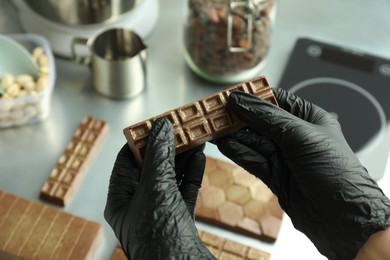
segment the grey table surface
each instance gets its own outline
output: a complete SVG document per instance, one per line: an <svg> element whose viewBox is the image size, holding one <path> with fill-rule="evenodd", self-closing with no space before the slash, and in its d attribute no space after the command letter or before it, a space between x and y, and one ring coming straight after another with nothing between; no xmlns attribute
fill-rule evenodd
<svg viewBox="0 0 390 260"><path fill-rule="evenodd" d="M89 115L105 120L110 126L109 133L92 163L71 204L63 210L101 223L104 227L105 241L95 259L109 259L116 243L116 238L103 217L110 174L118 151L126 142L121 130L129 125L202 98L227 87L204 81L193 74L186 65L182 53L182 1L178 0L160 1L159 19L155 28L145 41L148 47L147 86L142 94L132 99L120 100L113 100L97 94L92 87L88 68L63 58L56 57L56 71L57 77L50 107L51 111L49 117L41 123L20 127L0 130L0 189L39 202L38 194L41 187L84 116ZM390 58L390 0L367 1L363 0L279 0L267 64L260 74L266 75L272 87L277 86L293 46L298 37L304 36L353 47L375 55ZM272 245L200 223L196 224L204 229L270 252L273 259L324 259L306 237L294 229L289 218L285 215L278 241ZM23 32L17 16L9 5L3 5L0 10L0 33L18 33ZM390 170L388 166L385 175L379 182L386 194L390 193ZM207 155L226 160L213 146L208 144L205 151Z"/></svg>

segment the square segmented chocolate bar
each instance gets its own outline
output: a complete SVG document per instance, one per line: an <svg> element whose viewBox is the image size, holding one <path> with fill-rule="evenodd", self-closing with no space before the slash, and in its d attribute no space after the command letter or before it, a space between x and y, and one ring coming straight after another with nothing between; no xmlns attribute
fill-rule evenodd
<svg viewBox="0 0 390 260"><path fill-rule="evenodd" d="M79 127L76 131L62 155L57 162L48 179L41 188L40 199L61 206L66 206L72 198L75 191L84 177L88 166L98 149L108 130L108 126L104 121L88 116L83 119L83 120Z"/></svg>
<svg viewBox="0 0 390 260"><path fill-rule="evenodd" d="M226 238L210 233L206 231L198 230L198 233L200 238L204 244L209 250L217 259L226 260L266 260L270 259L270 255L268 252L252 247L248 246ZM124 253L119 243L118 243L111 257L111 260L128 260Z"/></svg>
<svg viewBox="0 0 390 260"><path fill-rule="evenodd" d="M138 164L142 164L144 152L152 124L157 118L167 118L172 124L174 128L176 141L176 152L180 153L206 142L230 133L246 125L236 117L226 106L228 97L233 91L240 91L255 95L272 103L278 105L277 101L265 77L259 77L227 89L198 101L167 112L147 120L125 128L123 131L129 146Z"/></svg>
<svg viewBox="0 0 390 260"><path fill-rule="evenodd" d="M99 223L88 220L62 211L58 209L35 202L1 191L0 192L0 252L22 259L93 259L96 255L96 250L103 239L103 228Z"/></svg>

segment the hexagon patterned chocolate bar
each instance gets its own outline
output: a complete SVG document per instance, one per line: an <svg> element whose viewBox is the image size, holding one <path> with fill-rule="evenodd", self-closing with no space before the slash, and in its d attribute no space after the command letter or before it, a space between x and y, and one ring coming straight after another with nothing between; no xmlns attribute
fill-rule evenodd
<svg viewBox="0 0 390 260"><path fill-rule="evenodd" d="M207 157L206 166L201 189L199 195L196 211L196 219L202 221L206 222L253 237L263 240L270 241L275 241L278 235L282 220L283 212L279 204L275 195L270 191L266 185L254 176L250 174L240 167L218 159Z"/></svg>
<svg viewBox="0 0 390 260"><path fill-rule="evenodd" d="M144 151L149 133L153 122L159 118L168 118L173 125L175 131L176 141L176 153L183 152L198 145L232 132L246 125L236 117L226 106L228 96L234 91L241 91L255 95L272 103L278 105L277 101L265 77L259 77L247 82L235 86L193 103L178 108L147 120L125 128L123 131L137 162L142 165Z"/></svg>
<svg viewBox="0 0 390 260"><path fill-rule="evenodd" d="M199 236L204 244L209 250L217 259L236 260L266 260L270 259L270 254L262 250L239 243L235 241L202 230L198 230ZM111 260L125 260L127 259L119 243L118 243L111 257Z"/></svg>
<svg viewBox="0 0 390 260"><path fill-rule="evenodd" d="M198 231L200 237L203 242L214 256L218 259L226 259L249 260L267 260L270 258L270 254L262 250L242 244L226 238L204 231Z"/></svg>

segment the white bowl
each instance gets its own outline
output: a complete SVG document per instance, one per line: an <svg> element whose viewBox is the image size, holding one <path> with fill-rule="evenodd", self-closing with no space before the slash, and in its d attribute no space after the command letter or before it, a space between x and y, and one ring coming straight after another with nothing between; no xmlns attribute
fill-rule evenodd
<svg viewBox="0 0 390 260"><path fill-rule="evenodd" d="M6 35L0 35L0 58L1 56L0 65L0 78L4 73L9 73L15 75L26 74L30 75L34 77L38 77L39 69L37 63L33 60L30 52L22 45L18 42L12 38Z"/></svg>

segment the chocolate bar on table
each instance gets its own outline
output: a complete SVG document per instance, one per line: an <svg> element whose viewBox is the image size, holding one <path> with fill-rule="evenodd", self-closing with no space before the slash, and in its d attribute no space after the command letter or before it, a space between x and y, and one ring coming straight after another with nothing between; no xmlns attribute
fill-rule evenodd
<svg viewBox="0 0 390 260"><path fill-rule="evenodd" d="M270 254L262 250L239 243L234 241L202 230L198 230L199 236L204 244L217 259L226 260L266 260L270 259ZM118 243L111 257L111 260L127 260L127 259L119 243Z"/></svg>
<svg viewBox="0 0 390 260"><path fill-rule="evenodd" d="M239 243L234 241L211 233L204 231L199 231L199 236L203 242L214 256L218 259L227 259L225 260L231 259L235 259L239 260L243 259L250 260L266 260L270 259L270 254L262 250Z"/></svg>
<svg viewBox="0 0 390 260"><path fill-rule="evenodd" d="M210 157L206 157L206 166L201 189L200 190L195 213L196 219L205 222L239 233L246 235L265 241L272 242L276 240L282 223L283 211L280 206L275 195L271 191L263 182L237 165Z"/></svg>
<svg viewBox="0 0 390 260"><path fill-rule="evenodd" d="M113 254L111 256L110 260L127 260L127 258L120 244L121 243L118 243L115 248Z"/></svg>
<svg viewBox="0 0 390 260"><path fill-rule="evenodd" d="M168 118L173 125L175 133L176 143L176 153L183 152L203 143L223 136L245 126L244 122L240 121L227 107L227 99L231 92L240 91L255 95L272 103L278 105L277 101L265 77L259 77L227 89L198 101L164 113L160 115L147 120L125 128L123 131L129 146L138 164L141 165L143 160L144 152L152 124L157 118Z"/></svg>
<svg viewBox="0 0 390 260"><path fill-rule="evenodd" d="M79 127L70 141L66 149L58 160L49 177L41 189L40 198L45 201L50 202L59 206L66 206L72 198L77 188L84 177L88 167L93 157L94 157L108 130L108 126L104 121L88 116L83 119L83 120Z"/></svg>
<svg viewBox="0 0 390 260"><path fill-rule="evenodd" d="M73 260L94 259L96 250L103 239L103 229L100 224L65 212L55 208L28 200L0 190L0 252L26 260L31 259L75 259Z"/></svg>

